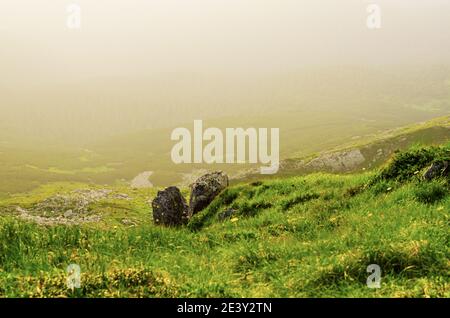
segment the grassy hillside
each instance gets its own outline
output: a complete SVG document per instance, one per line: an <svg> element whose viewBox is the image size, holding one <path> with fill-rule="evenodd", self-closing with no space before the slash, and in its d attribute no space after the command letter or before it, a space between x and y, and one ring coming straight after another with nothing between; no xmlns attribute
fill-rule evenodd
<svg viewBox="0 0 450 318"><path fill-rule="evenodd" d="M443 116L432 120L399 128L387 130L382 132L352 139L339 145L323 151L312 153L306 156L295 157L295 155L287 159L282 160L278 174L271 176L261 176L258 171L251 171L251 170L239 177L240 180L257 180L263 177L267 179L308 174L318 172L347 173L363 172L377 168L384 164L395 152L407 149L415 145L439 145L450 141L450 116ZM353 164L347 154L357 151L361 157L360 161ZM334 161L341 163L335 167L329 164ZM319 165L311 165L311 162L319 162Z"/></svg>
<svg viewBox="0 0 450 318"><path fill-rule="evenodd" d="M99 185L107 184L112 185L119 183L124 184L143 171L154 171L150 181L157 186L166 186L179 183L196 171L218 169L223 170L238 179L245 180L262 178L259 173L255 176L251 176L253 165L208 165L204 164L174 165L170 159L170 150L172 145L167 142L170 136L171 129L157 129L119 136L100 143L93 143L87 148L76 148L56 146L49 147L28 145L23 147L0 143L0 198L17 193L29 191L51 182L80 182ZM328 114L324 119L319 111L302 112L285 115L275 115L269 118L265 117L239 118L237 122L242 123L242 127L282 127L280 145L283 160L280 171L273 177L298 175L315 172L319 169L305 169L301 162L323 155L356 148L360 149L366 159L363 163L351 172L377 167L384 162L396 150L406 149L419 141L426 146L450 141L449 115L419 124L409 125L402 128L390 129L404 123L382 120L374 122L361 121L357 124L349 125L349 116ZM206 122L204 126L233 127L236 123L236 118L224 119ZM301 118L308 118L309 123L306 127ZM417 120L409 117L404 121ZM379 149L383 150L382 156L378 154ZM185 127L190 127L191 123L187 123Z"/></svg>
<svg viewBox="0 0 450 318"><path fill-rule="evenodd" d="M16 207L28 209L56 223L66 218L47 198L65 193L64 204L70 207L78 189L106 190L81 184L56 183L41 187L29 194L12 196L0 201L0 297L78 297L120 297L124 296L167 297L328 297L450 297L449 230L450 186L448 177L425 183L420 177L426 167L437 158L450 159L450 144L440 147L411 149L408 153L398 154L379 171L350 175L316 174L238 184L227 189L206 209L192 219L188 226L179 228L163 228L151 224L151 209L146 201L155 195L154 190L133 190L119 185L107 187L111 192L85 207L85 213L101 217L95 222L71 225L41 225L21 219ZM80 289L67 290L65 268L72 263L79 264L82 272ZM378 264L382 271L381 289L369 289L366 285L368 264ZM36 208L48 207L52 212Z"/></svg>
<svg viewBox="0 0 450 318"><path fill-rule="evenodd" d="M391 69L347 67L306 68L300 71L261 74L257 77L252 73L238 77L225 74L175 74L161 78L111 78L76 84L33 85L24 95L23 88L10 88L2 91L0 126L0 198L34 189L49 182L80 182L100 185L128 181L144 171L154 171L150 181L158 187L182 182L194 172L204 169L221 169L234 176L246 175L253 165L174 165L170 157L170 150L174 143L169 138L174 127L192 127L193 119L204 119L205 127L247 127L280 128L280 156L287 161L281 175L295 175L306 172L296 168L299 159L315 157L338 147L372 143L376 138L389 139L393 129L430 120L439 116L448 116L450 112L449 66L419 67L415 66ZM449 130L430 129L424 143L441 142L443 134L449 139ZM412 144L393 141L392 147L404 149ZM411 141L421 140L420 132L403 132L412 136ZM367 151L368 165L378 149ZM374 166L381 164L392 153L386 153ZM294 168L288 164L294 157ZM440 127L442 123L432 122Z"/></svg>

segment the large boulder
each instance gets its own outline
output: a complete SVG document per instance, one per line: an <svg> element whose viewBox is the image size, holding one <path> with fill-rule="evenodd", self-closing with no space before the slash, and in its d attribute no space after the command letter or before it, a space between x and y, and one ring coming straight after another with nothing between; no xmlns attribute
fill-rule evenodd
<svg viewBox="0 0 450 318"><path fill-rule="evenodd" d="M153 213L154 223L167 226L176 226L184 224L188 221L187 215L188 211L188 207L185 200L180 191L177 187L169 187L162 191L158 191L156 198L152 202Z"/></svg>
<svg viewBox="0 0 450 318"><path fill-rule="evenodd" d="M219 171L206 174L197 179L191 186L191 191L189 207L189 217L194 215L208 206L219 193L226 188L229 184L228 176L220 170Z"/></svg>
<svg viewBox="0 0 450 318"><path fill-rule="evenodd" d="M449 162L447 161L436 161L431 165L423 175L424 179L429 181L430 180L443 176L447 176L449 173L450 168L449 166Z"/></svg>

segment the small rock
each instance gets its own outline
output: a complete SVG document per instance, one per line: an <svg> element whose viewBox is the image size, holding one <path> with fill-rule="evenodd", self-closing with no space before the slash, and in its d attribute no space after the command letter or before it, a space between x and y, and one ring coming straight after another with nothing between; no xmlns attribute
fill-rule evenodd
<svg viewBox="0 0 450 318"><path fill-rule="evenodd" d="M342 172L349 171L356 168L362 164L367 160L359 149L354 149L350 150L339 152L325 154L310 161L304 166L309 169L318 170L330 170L333 172Z"/></svg>
<svg viewBox="0 0 450 318"><path fill-rule="evenodd" d="M136 226L136 223L133 221L129 219L123 219L122 218L121 223L128 226Z"/></svg>
<svg viewBox="0 0 450 318"><path fill-rule="evenodd" d="M118 199L126 200L130 200L130 198L127 194L121 193L117 193L115 197Z"/></svg>
<svg viewBox="0 0 450 318"><path fill-rule="evenodd" d="M447 176L449 172L449 162L447 161L437 161L432 164L423 175L424 179L428 181L442 176Z"/></svg>
<svg viewBox="0 0 450 318"><path fill-rule="evenodd" d="M219 193L226 188L229 184L228 176L221 171L211 173L206 174L197 179L191 186L191 191L189 209L189 217L194 215L208 206Z"/></svg>
<svg viewBox="0 0 450 318"><path fill-rule="evenodd" d="M156 198L152 202L153 216L155 224L159 224L169 226L174 226L181 225L187 223L188 217L187 219L188 207L186 201L178 188L173 186L169 187L162 191L158 191Z"/></svg>

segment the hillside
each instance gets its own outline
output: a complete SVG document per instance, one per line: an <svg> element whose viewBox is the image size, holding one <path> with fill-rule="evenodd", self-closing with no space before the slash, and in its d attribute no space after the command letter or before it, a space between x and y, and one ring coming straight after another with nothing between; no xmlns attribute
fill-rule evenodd
<svg viewBox="0 0 450 318"><path fill-rule="evenodd" d="M437 145L445 143L450 140L450 116L444 116L428 121L399 128L387 130L383 132L362 137L361 136L353 137L350 142L345 142L336 147L302 157L295 158L295 156L282 160L280 164L280 170L274 178L281 176L287 176L304 175L316 172L345 173L350 173L361 172L379 167L387 161L395 152L405 150L417 144L424 145ZM270 176L261 176L256 169L252 169L243 174L237 179L242 180L251 180L263 178L273 178Z"/></svg>
<svg viewBox="0 0 450 318"><path fill-rule="evenodd" d="M302 312L305 298L450 298L450 0L373 0L355 1L309 0L198 0L110 1L0 0L0 298L18 298L19 309L24 298L80 298L68 303L88 303L84 298L123 298L108 301L108 307L118 313L119 302L137 309L135 298L174 298L146 300L152 314L158 309L209 316L214 313L273 312L289 309L284 298ZM384 312L363 299L366 310ZM314 300L310 304L316 309L323 307ZM335 306L350 301L331 300ZM54 309L44 307L46 317Z"/></svg>
<svg viewBox="0 0 450 318"><path fill-rule="evenodd" d="M186 227L168 228L153 225L148 200L155 196L155 189L132 189L118 185L105 188L63 183L50 184L25 195L17 195L1 201L0 236L0 296L7 297L63 296L106 297L141 296L148 297L379 297L450 297L448 230L450 202L448 177L427 182L422 180L421 175L434 160L449 160L450 143L438 148L416 147L405 153L399 153L380 170L353 175L332 175L323 173L238 184L228 188L206 209L194 217ZM65 269L72 262L81 267L81 289L67 290ZM378 264L382 271L381 289L369 289L366 285L368 264Z"/></svg>
<svg viewBox="0 0 450 318"><path fill-rule="evenodd" d="M93 143L84 148L53 146L0 144L0 198L32 190L48 183L59 182L79 182L94 185L113 185L119 183L126 187L133 178L144 172L152 170L151 183L158 187L168 186L174 184L186 185L206 170L224 170L237 182L262 178L259 173L255 175L251 172L258 168L248 164L240 165L209 165L205 164L177 165L172 163L170 159L171 144L166 143L171 133L171 129L158 129L123 135ZM449 115L418 124L413 124L398 128L399 123L389 122L373 123L362 121L350 127L348 117L341 115L337 117L330 115L326 119L312 112L305 115L312 124L306 127L297 120L289 117L301 118L300 114L268 117L240 118L243 127L249 127L253 124L257 127L284 127L281 133L281 169L274 177L300 175L319 171L340 172L356 172L378 167L396 150L404 150L416 143L427 145L438 144L450 140ZM334 170L320 162L324 158L332 163L346 161L346 153L356 150L362 153L356 155L365 159L355 165ZM221 120L208 122L207 126L230 127L236 118L222 118ZM318 165L307 165L312 159L317 159Z"/></svg>

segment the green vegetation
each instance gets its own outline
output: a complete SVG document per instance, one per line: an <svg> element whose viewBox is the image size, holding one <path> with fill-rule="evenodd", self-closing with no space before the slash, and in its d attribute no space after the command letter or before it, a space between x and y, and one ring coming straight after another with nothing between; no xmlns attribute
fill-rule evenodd
<svg viewBox="0 0 450 318"><path fill-rule="evenodd" d="M431 147L427 148L421 147L416 147L406 152L402 153L398 153L393 157L391 161L376 177L373 182L380 180L388 180L405 181L413 179L411 178L419 179L420 175L419 173L431 163L444 160L450 161L450 149L443 147Z"/></svg>
<svg viewBox="0 0 450 318"><path fill-rule="evenodd" d="M89 149L57 147L38 147L28 146L24 148L0 145L0 199L19 193L32 190L49 183L72 182L91 184L107 184L113 187L118 181L129 181L143 171L154 171L150 181L156 186L168 186L182 182L185 175L189 175L194 169L223 170L232 175L241 175L246 182L249 178L261 179L260 173L254 176L242 172L255 167L255 165L209 165L205 164L185 165L174 165L170 159L170 151L172 144L166 142L171 133L171 129L157 129L121 136L103 142L90 144ZM298 168L298 162L316 157L326 150L341 151L359 147L366 160L362 166L353 172L380 167L396 149L404 150L417 143L425 145L435 145L447 142L450 137L450 117L446 116L434 119L424 123L412 125L393 130L383 131L391 125L378 125L367 130L359 126L348 125L346 118L331 118L331 122L339 122L339 129L334 125L321 122L323 113L303 115L312 123L305 133L302 125L289 118L297 116L290 114L284 117L279 115L270 117L270 121L259 118L246 122L242 127L284 127L281 137L282 154L283 164L275 178L311 173ZM208 122L208 125L220 127L234 127L237 118ZM348 142L353 134L365 132L357 141ZM302 153L297 153L298 145L302 145ZM373 134L375 128L385 132ZM379 149L383 150L383 156L378 154ZM330 136L337 137L330 140Z"/></svg>
<svg viewBox="0 0 450 318"><path fill-rule="evenodd" d="M196 215L186 227L166 228L153 225L147 200L155 195L155 190L132 190L120 184L111 187L113 196L94 202L90 208L103 216L100 222L68 226L43 226L16 218L13 206L31 207L51 195L91 186L61 183L47 185L25 195L16 195L0 201L2 216L0 220L0 297L13 297L227 297L450 297L450 235L449 231L450 191L448 176L427 182L419 178L435 158L447 158L450 148L449 144L441 147L416 147L405 153L398 153L379 171L355 175L317 174L239 184L228 188L218 196L208 208ZM81 289L67 290L65 268L72 262L81 266ZM378 264L382 271L381 289L369 289L366 285L368 264ZM121 200L113 197L118 192L129 196L131 200ZM122 218L133 219L133 224L122 224Z"/></svg>

